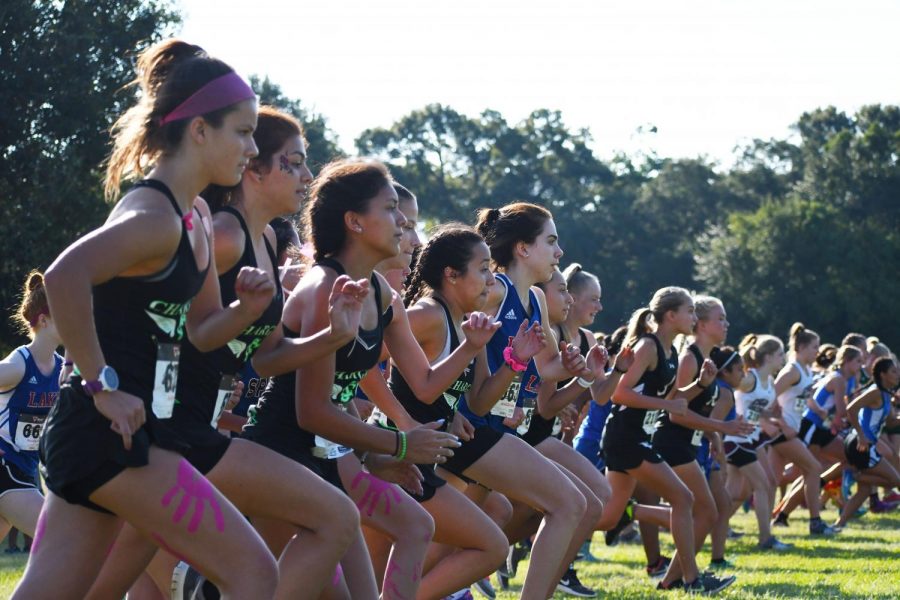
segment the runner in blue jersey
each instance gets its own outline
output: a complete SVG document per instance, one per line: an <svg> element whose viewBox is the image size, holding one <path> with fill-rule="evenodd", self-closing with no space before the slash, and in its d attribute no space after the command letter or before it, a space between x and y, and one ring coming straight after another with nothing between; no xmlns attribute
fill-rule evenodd
<svg viewBox="0 0 900 600"><path fill-rule="evenodd" d="M38 481L38 445L47 415L57 400L63 359L56 351L61 342L50 314L41 272L33 271L27 276L20 305L14 316L23 331L31 338L31 342L16 349L0 363L0 536L6 536L11 526L33 538L43 500Z"/></svg>
<svg viewBox="0 0 900 600"><path fill-rule="evenodd" d="M153 165L149 175L121 198L103 225L76 241L59 256L44 276L51 314L76 371L61 388L60 397L48 417L40 443L42 474L49 490L24 578L15 592L15 598L84 598L124 520L148 534L158 545L186 557L226 593L238 597L272 597L278 579L275 559L238 510L176 451L190 446L168 427L177 383L179 344L187 336L198 348L213 349L236 337L270 304L275 287L269 274L246 268L237 281L238 302L222 308L208 231L209 209L197 195L209 184L235 185L257 150L252 135L258 115L254 91L228 65L207 55L200 47L170 39L145 50L137 59L139 101L117 121L105 185L109 197L117 196L122 178L142 175L147 164Z"/></svg>
<svg viewBox="0 0 900 600"><path fill-rule="evenodd" d="M881 438L888 419L894 410L893 395L900 384L900 366L890 357L883 357L876 360L872 367L872 384L848 405L848 417L853 429L844 441L844 448L848 463L856 470L857 490L846 502L835 525L843 528L877 486L884 486L888 489L900 486L900 464L895 450Z"/></svg>
<svg viewBox="0 0 900 600"><path fill-rule="evenodd" d="M523 324L539 323L546 332L549 325L546 300L542 291L532 286L550 279L562 255L552 215L545 209L529 203L516 203L497 209L482 209L479 213L477 229L490 249L490 256L497 272L495 285L491 287L483 310L501 322L501 327L488 344L486 358L489 372L494 373L512 368L517 372L498 403L476 408L470 401L474 399L463 397L459 410L475 427L488 426L499 432L516 435L515 429L524 421L526 408L534 408L542 379L552 383L584 372L585 361L575 345L566 345L561 354L557 347L548 345L530 360L518 362L509 344ZM549 594L553 591L582 542L590 534L602 509L601 501L573 475L569 474L576 497L590 496L574 531L563 537L559 528L551 534L546 526L542 529L535 547L537 554L532 556L532 569L538 567L541 571L529 571L528 579L545 581L537 585L549 585L543 591L529 585L529 589ZM519 539L528 532L527 522L507 524L508 538ZM545 582L548 571L557 573L551 584ZM557 536L555 547L549 549L549 539ZM592 379L594 375L583 373Z"/></svg>

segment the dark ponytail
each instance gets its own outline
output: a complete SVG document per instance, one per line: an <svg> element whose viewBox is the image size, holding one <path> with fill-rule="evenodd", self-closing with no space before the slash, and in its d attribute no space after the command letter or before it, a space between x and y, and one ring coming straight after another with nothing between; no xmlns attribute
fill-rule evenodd
<svg viewBox="0 0 900 600"><path fill-rule="evenodd" d="M468 226L460 223L447 223L436 228L429 233L429 241L421 248L405 293L405 304L410 307L427 294L428 290L440 291L443 282L444 270L449 267L461 275L465 274L469 263L472 258L474 245L485 242L480 235Z"/></svg>

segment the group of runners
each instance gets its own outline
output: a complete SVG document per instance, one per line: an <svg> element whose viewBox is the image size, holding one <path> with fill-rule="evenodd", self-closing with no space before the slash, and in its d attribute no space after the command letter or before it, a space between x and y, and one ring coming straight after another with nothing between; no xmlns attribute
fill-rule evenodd
<svg viewBox="0 0 900 600"><path fill-rule="evenodd" d="M900 483L896 410L900 368L887 346L853 333L835 348L798 323L791 329L787 349L774 335L748 335L736 348L726 345L728 322L722 301L677 287L663 287L622 327L606 337L589 331L602 307L600 279L575 264L560 270L563 253L551 211L530 203L479 210L476 224L446 223L418 238L418 199L374 159L340 159L310 172L302 125L289 115L258 103L252 88L225 63L182 41L169 40L143 51L137 62L138 101L115 122L105 190L116 202L105 224L71 244L44 273L29 274L17 316L32 339L0 363L1 524L35 537L15 598L430 598L462 598L495 594L490 577L507 587L524 552L531 552L520 597L543 600L557 592L593 598L573 568L576 557L591 558L590 539L601 530L609 546L637 521L657 589L713 594L735 582L725 555L729 517L749 499L758 519L760 549L780 551L790 548L771 533L802 503L809 511L809 535L833 535L869 501L874 511L894 508ZM820 498L836 488L843 506L836 524L820 519ZM671 558L660 554L659 530L670 531L676 550ZM709 536L713 552L709 570L698 566L697 554ZM285 218L302 212L305 245Z"/></svg>

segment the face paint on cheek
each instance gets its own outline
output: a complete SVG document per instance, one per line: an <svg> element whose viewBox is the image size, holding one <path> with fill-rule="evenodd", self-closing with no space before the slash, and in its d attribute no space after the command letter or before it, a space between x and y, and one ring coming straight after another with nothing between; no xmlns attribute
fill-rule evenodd
<svg viewBox="0 0 900 600"><path fill-rule="evenodd" d="M392 501L398 505L402 503L402 494L391 484L375 477L368 473L360 471L353 480L351 484L351 490L355 490L363 480L369 481L364 495L356 502L357 508L362 512L365 508L367 516L372 516L382 496L385 502L384 515L390 515Z"/></svg>
<svg viewBox="0 0 900 600"><path fill-rule="evenodd" d="M193 512L187 528L189 533L195 533L201 523L208 502L214 518L216 529L220 532L224 531L224 520L221 508L217 499L215 489L209 481L193 468L187 460L183 459L179 464L177 482L164 496L161 501L162 507L168 507L178 494L183 494L172 518L173 522L177 524L181 522L193 502Z"/></svg>
<svg viewBox="0 0 900 600"><path fill-rule="evenodd" d="M292 173L292 166L287 156L282 154L283 155L279 155L279 169L284 172L288 173Z"/></svg>

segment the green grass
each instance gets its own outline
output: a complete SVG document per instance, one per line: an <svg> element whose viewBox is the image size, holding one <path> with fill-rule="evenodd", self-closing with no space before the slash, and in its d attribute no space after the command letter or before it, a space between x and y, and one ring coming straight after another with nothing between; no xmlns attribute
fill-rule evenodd
<svg viewBox="0 0 900 600"><path fill-rule="evenodd" d="M866 515L852 523L834 539L809 538L806 533L808 523L804 511L798 511L789 529L774 529L779 538L796 545L795 550L779 553L766 553L755 550L755 521L752 515L739 511L732 521L733 527L748 534L739 540L729 542L727 557L736 562L737 582L719 597L729 598L804 599L836 598L883 599L898 598L900 582L900 510L886 515ZM613 548L604 546L602 534L597 533L591 552L604 562L596 564L577 563L579 575L584 584L597 590L598 597L631 599L683 597L681 593L661 593L655 591L655 584L644 574L645 558L640 544L621 544ZM22 574L27 556L0 554L0 598L8 598ZM523 561L509 591L499 593L498 598L517 599L527 562ZM671 538L665 533L660 536L664 553L672 555ZM697 558L702 569L709 563L708 550ZM822 513L828 523L837 517L832 509ZM555 598L568 598L560 593Z"/></svg>

